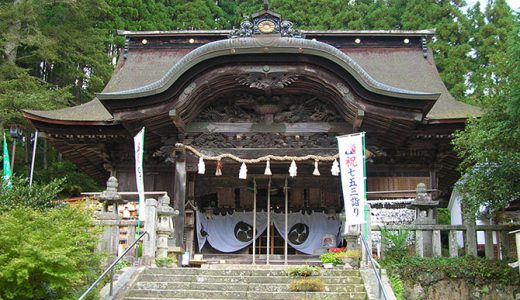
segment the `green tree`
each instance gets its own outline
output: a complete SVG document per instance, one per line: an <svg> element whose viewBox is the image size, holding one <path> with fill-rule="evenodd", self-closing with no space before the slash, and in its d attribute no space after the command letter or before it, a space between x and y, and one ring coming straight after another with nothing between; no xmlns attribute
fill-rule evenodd
<svg viewBox="0 0 520 300"><path fill-rule="evenodd" d="M12 178L12 189L0 188L0 212L6 212L11 210L20 208L41 209L45 209L57 206L57 203L53 201L62 190L65 179L56 179L47 184L34 183L32 187L29 187L27 179L14 176Z"/></svg>
<svg viewBox="0 0 520 300"><path fill-rule="evenodd" d="M93 253L97 243L97 234L92 229L91 213L77 208L62 207L43 211L24 208L18 208L6 213L0 214L0 275L0 299L76 299L95 278L99 270L100 256Z"/></svg>
<svg viewBox="0 0 520 300"><path fill-rule="evenodd" d="M468 95L472 102L479 103L485 99L485 96L494 94L498 92L495 88L500 81L504 80L510 75L501 71L503 70L498 66L499 60L504 58L503 53L507 51L508 43L508 39L514 27L514 18L511 10L505 0L495 0L488 3L483 13L481 9L479 1L468 11L468 15L471 21L470 25L471 35L470 43L471 47L471 55L469 59L471 66L471 70L469 78L469 86L470 90Z"/></svg>
<svg viewBox="0 0 520 300"><path fill-rule="evenodd" d="M458 155L462 158L461 171L465 174L457 187L463 193L466 212L470 215L477 213L482 205L488 206L494 212L505 207L512 201L520 198L520 143L520 111L517 106L520 102L520 40L519 31L520 23L517 16L515 27L508 40L508 50L497 60L497 69L503 74L510 74L494 86L494 92L482 97L484 113L480 119L474 119L470 120L464 131L457 133L453 142ZM498 58L501 53L496 53Z"/></svg>

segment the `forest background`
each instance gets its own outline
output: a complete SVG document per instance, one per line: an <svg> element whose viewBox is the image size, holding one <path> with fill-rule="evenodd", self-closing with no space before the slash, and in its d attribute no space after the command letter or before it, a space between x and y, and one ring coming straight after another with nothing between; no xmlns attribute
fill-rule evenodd
<svg viewBox="0 0 520 300"><path fill-rule="evenodd" d="M455 140L455 148L463 160L461 172L470 174L464 185L469 188L490 176L474 165L491 166L491 171L496 173L497 166L509 165L492 187L501 189L498 194L491 189L474 197L476 206L485 197L496 201L497 207L506 205L510 200L519 198L520 188L517 177L520 166L520 132L519 52L518 17L505 0L491 0L469 6L462 0L299 0L271 0L269 8L282 14L283 18L294 22L298 29L403 30L436 29L436 36L429 41L441 77L451 93L458 100L482 107L486 117L479 121L471 121L467 131L458 134ZM14 170L18 175L25 176L29 173L32 129L21 113L22 108L44 110L77 105L91 100L96 92L100 92L110 77L124 41L124 36L118 36L116 30L162 30L229 29L236 27L248 16L262 8L262 1L204 0L185 1L177 0L137 1L129 0L0 0L0 107L0 130L16 124L23 128L23 137L18 142ZM54 178L68 177L64 191L67 196L100 189L99 185L59 155L44 139L36 158L35 180L45 183ZM494 162L488 155L490 145L501 145ZM487 133L482 143L482 133ZM479 179L472 183L471 178Z"/></svg>

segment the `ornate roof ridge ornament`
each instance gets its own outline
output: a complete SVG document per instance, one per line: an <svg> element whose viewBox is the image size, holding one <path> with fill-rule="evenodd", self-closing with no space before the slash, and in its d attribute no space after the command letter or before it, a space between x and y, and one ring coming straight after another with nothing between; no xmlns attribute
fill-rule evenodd
<svg viewBox="0 0 520 300"><path fill-rule="evenodd" d="M244 21L240 24L240 28L234 30L228 34L228 38L235 38L252 37L256 35L277 34L283 37L304 38L306 37L300 30L294 29L294 24L290 21L286 20L282 20L281 15L269 10L268 5L268 1L264 0L264 9L250 16L250 19Z"/></svg>

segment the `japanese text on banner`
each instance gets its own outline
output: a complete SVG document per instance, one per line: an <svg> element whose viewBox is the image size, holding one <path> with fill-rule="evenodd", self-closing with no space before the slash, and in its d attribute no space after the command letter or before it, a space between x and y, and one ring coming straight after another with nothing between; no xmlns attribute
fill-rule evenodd
<svg viewBox="0 0 520 300"><path fill-rule="evenodd" d="M346 221L347 225L363 224L365 222L363 209L365 204L365 186L364 155L365 151L363 141L364 137L364 133L355 134L338 137L339 158L341 174L341 180L345 207Z"/></svg>

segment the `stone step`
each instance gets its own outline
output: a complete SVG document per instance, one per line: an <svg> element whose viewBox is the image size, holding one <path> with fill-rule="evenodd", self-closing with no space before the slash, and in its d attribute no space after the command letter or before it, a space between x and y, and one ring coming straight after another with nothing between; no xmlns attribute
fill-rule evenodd
<svg viewBox="0 0 520 300"><path fill-rule="evenodd" d="M183 275L198 275L200 274L214 276L287 276L287 268L271 270L272 269L249 269L246 267L239 269L212 269L190 268L148 268L143 274L163 274L176 275L174 274ZM320 272L322 276L341 276L345 277L350 276L360 276L359 270L352 270L334 269L328 270L324 269Z"/></svg>
<svg viewBox="0 0 520 300"><path fill-rule="evenodd" d="M224 283L206 282L202 283L194 282L138 282L133 289L136 290L169 290L173 291L178 290L200 290L198 291L207 290L225 290L231 292L257 291L262 292L288 292L289 283L264 283L256 284L230 283L222 284ZM364 292L365 290L363 284L326 284L325 291L330 292Z"/></svg>
<svg viewBox="0 0 520 300"><path fill-rule="evenodd" d="M132 289L128 297L124 298L127 300L131 300L140 299L144 300L157 299L184 299L188 298L195 299L258 299L281 300L321 299L323 300L334 299L367 300L366 292L282 292L238 291L192 290L181 290L171 291L147 289L149 290L136 290Z"/></svg>
<svg viewBox="0 0 520 300"><path fill-rule="evenodd" d="M292 281L295 277L283 276L244 276L240 277L234 276L225 276L195 275L180 275L176 274L172 275L168 274L140 274L140 281L145 282L203 282L226 283L267 283L271 282L288 283ZM362 278L358 276L330 276L320 275L318 278L322 279L325 284L357 284L362 283Z"/></svg>

